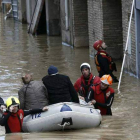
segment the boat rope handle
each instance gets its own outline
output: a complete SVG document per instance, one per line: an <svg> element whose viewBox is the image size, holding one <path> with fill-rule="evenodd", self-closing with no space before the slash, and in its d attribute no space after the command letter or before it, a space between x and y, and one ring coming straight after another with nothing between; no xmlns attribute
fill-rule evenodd
<svg viewBox="0 0 140 140"><path fill-rule="evenodd" d="M70 124L70 122L65 122L63 125L59 124L58 125L64 128L63 129L64 131L65 126L69 126Z"/></svg>

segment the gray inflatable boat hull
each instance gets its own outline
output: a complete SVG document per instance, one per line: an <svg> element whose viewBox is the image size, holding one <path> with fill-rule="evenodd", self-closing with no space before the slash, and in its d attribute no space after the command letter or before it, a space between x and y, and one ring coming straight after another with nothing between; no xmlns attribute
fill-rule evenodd
<svg viewBox="0 0 140 140"><path fill-rule="evenodd" d="M86 106L74 103L68 102L63 102L65 103L60 103L48 106L49 110L48 111L32 115L29 115L24 118L23 123L23 131L26 132L41 132L58 130L67 129L78 129L95 127L99 126L102 120L102 118L99 110L93 108L93 106Z"/></svg>

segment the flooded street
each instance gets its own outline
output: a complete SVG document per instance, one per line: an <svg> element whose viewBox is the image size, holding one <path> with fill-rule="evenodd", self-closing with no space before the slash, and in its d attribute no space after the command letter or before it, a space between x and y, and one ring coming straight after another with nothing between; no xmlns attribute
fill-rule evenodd
<svg viewBox="0 0 140 140"><path fill-rule="evenodd" d="M91 64L92 72L94 75L98 75L97 71L94 64L94 59L89 56L89 48L72 48L67 46L63 46L61 42L61 37L47 37L46 35L32 36L27 33L27 24L23 25L18 22L14 22L12 18L5 21L3 15L2 17L0 13L0 96L5 100L12 95L17 96L18 91L22 85L21 78L23 74L28 73L32 73L35 80L40 80L47 74L47 70L50 65L55 65L58 69L60 73L68 75L73 83L80 77L80 63L87 62ZM123 73L122 81L120 91L122 92L118 95L117 84L113 84L113 88L116 90L115 99L112 108L113 116L104 116L101 125L97 128L77 130L52 132L40 133L36 133L28 134L30 133L4 135L5 133L4 128L0 126L0 140L39 140L75 140L73 139L80 140L131 140L135 140L140 139L140 81L134 77L129 75L130 74ZM118 71L114 74L119 78L121 63L120 61L117 61L117 65Z"/></svg>

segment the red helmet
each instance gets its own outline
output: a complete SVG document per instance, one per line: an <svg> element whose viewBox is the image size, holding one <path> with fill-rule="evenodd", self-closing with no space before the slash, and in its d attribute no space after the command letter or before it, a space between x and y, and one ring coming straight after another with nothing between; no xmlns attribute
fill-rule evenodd
<svg viewBox="0 0 140 140"><path fill-rule="evenodd" d="M94 41L93 48L98 51L101 46L103 42L102 40L97 40L95 43Z"/></svg>

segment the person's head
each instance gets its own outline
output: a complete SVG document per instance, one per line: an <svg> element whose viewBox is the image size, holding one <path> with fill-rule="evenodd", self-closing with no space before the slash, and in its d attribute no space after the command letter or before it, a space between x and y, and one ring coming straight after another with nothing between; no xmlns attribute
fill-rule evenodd
<svg viewBox="0 0 140 140"><path fill-rule="evenodd" d="M98 51L102 50L106 50L107 46L103 40L98 40L94 42L93 47L94 49Z"/></svg>
<svg viewBox="0 0 140 140"><path fill-rule="evenodd" d="M10 110L10 107L14 108L13 109L13 111L11 112L16 113L18 111L20 103L18 99L19 98L13 97L15 96L10 96L6 101L6 105L8 110Z"/></svg>
<svg viewBox="0 0 140 140"><path fill-rule="evenodd" d="M58 70L57 67L56 67L52 65L52 67L51 65L48 69L48 75L51 75L49 76L54 75L58 74Z"/></svg>
<svg viewBox="0 0 140 140"><path fill-rule="evenodd" d="M28 84L29 82L33 80L32 77L32 75L30 74L24 74L26 75L22 76L22 80L24 84Z"/></svg>
<svg viewBox="0 0 140 140"><path fill-rule="evenodd" d="M89 64L87 63L82 63L80 67L81 72L84 77L87 78L88 78L91 72L91 68Z"/></svg>
<svg viewBox="0 0 140 140"><path fill-rule="evenodd" d="M112 85L112 81L113 81L111 76L109 75L103 75L101 78L101 90L103 90L107 88L108 88L108 86Z"/></svg>

